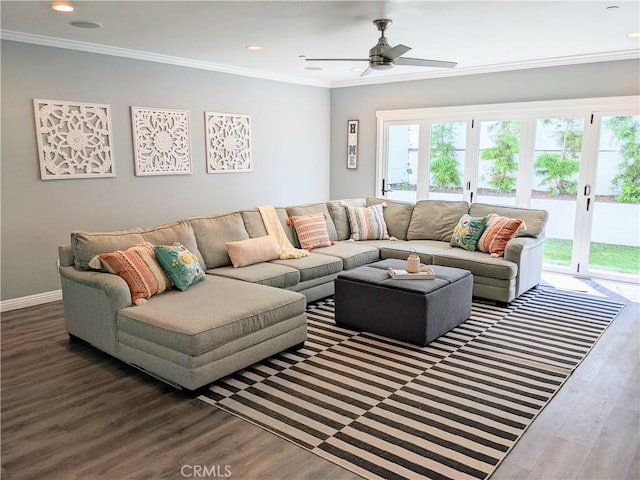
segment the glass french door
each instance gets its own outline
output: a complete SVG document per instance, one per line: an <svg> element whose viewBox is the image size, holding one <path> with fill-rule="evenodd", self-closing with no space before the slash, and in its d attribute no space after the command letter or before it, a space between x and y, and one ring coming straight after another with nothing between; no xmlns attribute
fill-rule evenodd
<svg viewBox="0 0 640 480"><path fill-rule="evenodd" d="M516 205L516 190L518 166L520 147L520 138L521 122L517 120L503 120L501 121L481 121L480 126L480 135L478 160L477 202L506 205Z"/></svg>
<svg viewBox="0 0 640 480"><path fill-rule="evenodd" d="M384 157L382 194L388 199L413 202L422 199L462 200L464 193L465 164L467 133L467 122L436 123L417 122L413 123L396 123L388 125L385 133L386 137Z"/></svg>
<svg viewBox="0 0 640 480"><path fill-rule="evenodd" d="M534 153L531 171L532 183L530 207L551 212L547 223L544 256L544 262L561 270L569 271L574 263L574 240L578 209L578 197L579 175L581 167L584 121L584 117L553 117L537 119L535 127Z"/></svg>
<svg viewBox="0 0 640 480"><path fill-rule="evenodd" d="M585 274L612 275L637 279L640 274L640 115L612 116L600 117L599 138L595 169L595 177L589 201L588 212L591 216L591 226L589 238L581 263L588 267L581 272Z"/></svg>
<svg viewBox="0 0 640 480"><path fill-rule="evenodd" d="M430 124L430 134L428 170L428 183L426 187L429 199L436 200L462 200L464 196L464 185L466 161L467 122L444 122Z"/></svg>
<svg viewBox="0 0 640 480"><path fill-rule="evenodd" d="M420 124L414 123L389 125L387 131L386 169L383 188L386 198L403 201L417 202L417 185L418 157L420 142Z"/></svg>

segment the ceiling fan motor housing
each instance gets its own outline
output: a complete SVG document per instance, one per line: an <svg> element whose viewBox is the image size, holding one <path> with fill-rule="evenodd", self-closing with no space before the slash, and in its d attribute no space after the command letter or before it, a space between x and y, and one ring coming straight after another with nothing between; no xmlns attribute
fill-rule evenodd
<svg viewBox="0 0 640 480"><path fill-rule="evenodd" d="M393 60L392 60L384 55L386 51L390 49L391 47L383 33L392 22L392 21L388 19L378 19L373 21L373 22L381 33L381 37L379 39L377 44L369 50L370 69L383 70L391 69L394 65Z"/></svg>

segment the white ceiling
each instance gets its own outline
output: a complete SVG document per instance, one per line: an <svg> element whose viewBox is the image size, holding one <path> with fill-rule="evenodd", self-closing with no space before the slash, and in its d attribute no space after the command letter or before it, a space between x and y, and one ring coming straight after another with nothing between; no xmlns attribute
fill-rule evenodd
<svg viewBox="0 0 640 480"><path fill-rule="evenodd" d="M186 65L259 77L319 86L343 86L489 71L640 57L640 38L629 38L629 33L640 30L640 2L634 1L426 1L75 1L76 11L68 14L53 12L46 1L2 1L0 5L2 38L21 41ZM365 58L379 35L371 20L388 17L394 21L385 34L391 45L403 44L413 48L405 56L459 62L454 70L400 66L362 78L351 68L367 66L366 62L306 62L302 56ZM82 29L68 25L73 19L102 23L101 29ZM246 44L261 44L264 50L248 51ZM323 68L319 70L307 70L310 66Z"/></svg>

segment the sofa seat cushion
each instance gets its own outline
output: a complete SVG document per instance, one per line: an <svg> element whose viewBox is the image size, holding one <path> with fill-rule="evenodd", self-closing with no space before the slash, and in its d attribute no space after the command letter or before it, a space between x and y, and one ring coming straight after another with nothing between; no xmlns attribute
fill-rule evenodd
<svg viewBox="0 0 640 480"><path fill-rule="evenodd" d="M501 257L497 258L493 257L486 253L476 251L474 252L458 248L452 248L450 249L435 253L433 257L433 264L470 270L474 276L489 277L504 280L509 280L515 278L517 274L518 268L516 263L508 261Z"/></svg>
<svg viewBox="0 0 640 480"><path fill-rule="evenodd" d="M332 246L314 249L315 253L332 256L342 259L343 265L343 269L347 270L379 260L379 250L374 247L366 245L362 245L361 242L349 242L341 241Z"/></svg>
<svg viewBox="0 0 640 480"><path fill-rule="evenodd" d="M294 292L220 277L210 276L207 281L202 282L183 292L173 291L155 297L144 305L124 308L119 311L117 317L118 330L131 336L140 338L185 354L197 356L283 321L300 315L305 312L306 301L304 296Z"/></svg>
<svg viewBox="0 0 640 480"><path fill-rule="evenodd" d="M263 262L237 268L230 266L207 270L206 273L253 283L261 284L279 288L287 288L296 285L300 280L300 274L299 270L283 265L279 265L269 262Z"/></svg>
<svg viewBox="0 0 640 480"><path fill-rule="evenodd" d="M405 241L395 240L365 240L363 241L358 241L357 244L360 245L364 245L368 246L373 247L379 250L387 246L397 245L405 243Z"/></svg>
<svg viewBox="0 0 640 480"><path fill-rule="evenodd" d="M385 246L380 249L380 257L383 259L392 258L405 260L409 254L414 252L419 255L421 263L429 264L433 264L433 254L440 252L450 250L452 247L446 242L431 240L413 240L406 242L395 242L391 245Z"/></svg>
<svg viewBox="0 0 640 480"><path fill-rule="evenodd" d="M333 274L342 270L343 262L340 258L320 254L311 252L305 257L296 259L274 260L270 263L287 266L298 270L300 274L300 281L302 282Z"/></svg>

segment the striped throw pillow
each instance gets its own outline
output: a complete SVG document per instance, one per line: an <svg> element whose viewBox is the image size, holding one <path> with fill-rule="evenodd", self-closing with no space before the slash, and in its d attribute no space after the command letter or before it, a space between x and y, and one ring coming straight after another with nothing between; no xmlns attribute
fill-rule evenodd
<svg viewBox="0 0 640 480"><path fill-rule="evenodd" d="M153 244L144 242L123 251L101 254L93 258L89 265L93 268L99 269L101 267L109 273L117 274L125 280L131 293L132 303L136 305L141 305L147 302L147 299L154 295L162 293L173 285L156 260Z"/></svg>
<svg viewBox="0 0 640 480"><path fill-rule="evenodd" d="M353 207L346 204L347 215L351 232L351 239L356 240L378 240L390 238L384 218L383 211L384 203L379 204L366 207Z"/></svg>
<svg viewBox="0 0 640 480"><path fill-rule="evenodd" d="M507 244L509 240L517 235L521 231L527 229L523 220L505 217L493 213L488 215L487 225L477 244L478 249L483 252L488 253L494 257L498 257L503 256Z"/></svg>
<svg viewBox="0 0 640 480"><path fill-rule="evenodd" d="M301 246L303 249L308 250L315 248L330 246L334 244L329 238L325 215L322 212L317 214L312 214L290 217L290 220L293 224Z"/></svg>

